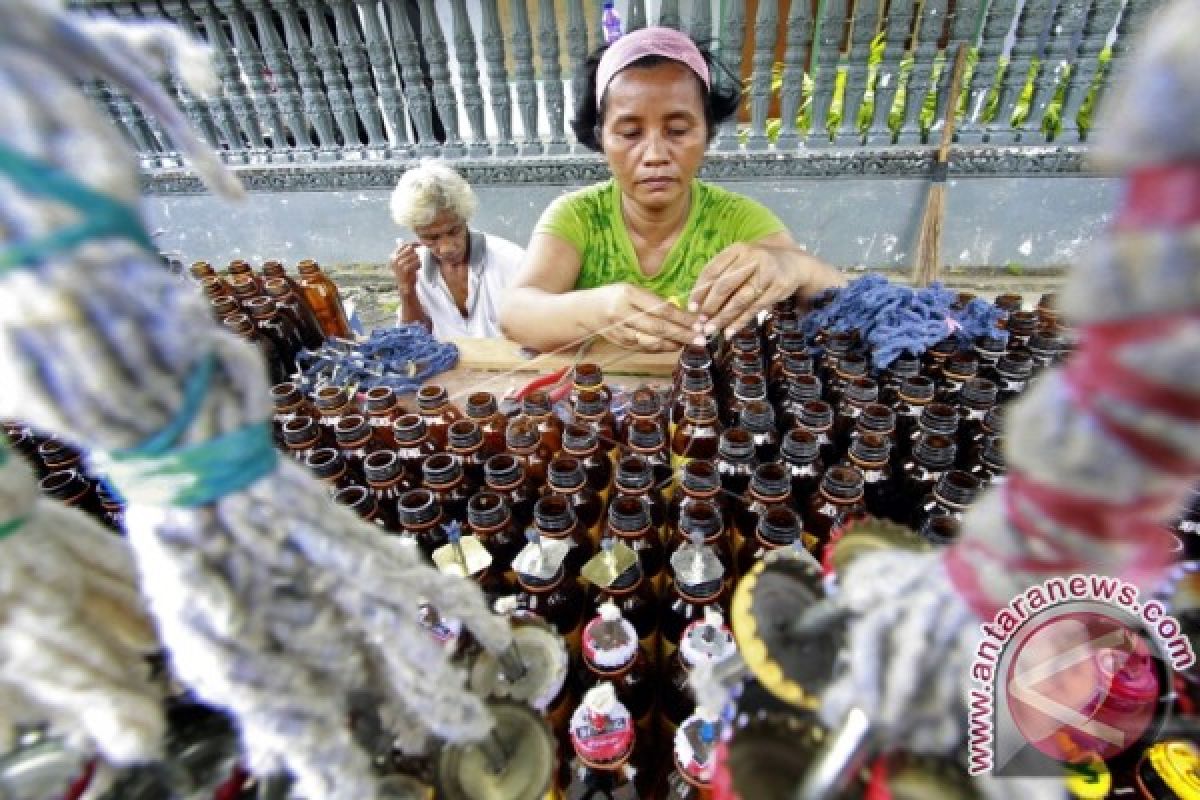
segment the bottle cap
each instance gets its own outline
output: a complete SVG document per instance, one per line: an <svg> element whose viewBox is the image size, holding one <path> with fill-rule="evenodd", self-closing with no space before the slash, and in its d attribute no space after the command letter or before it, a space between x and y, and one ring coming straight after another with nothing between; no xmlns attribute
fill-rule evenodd
<svg viewBox="0 0 1200 800"><path fill-rule="evenodd" d="M690 668L694 668L701 663L717 664L734 655L737 649L733 633L725 623L719 611L711 607L705 609L705 617L692 623L684 630L680 640L680 653L682 661Z"/></svg>
<svg viewBox="0 0 1200 800"><path fill-rule="evenodd" d="M633 720L628 710L618 700L613 685L605 680L585 693L582 703L573 714L570 723L570 738L577 757L586 764L603 769L618 765L628 758L633 747L635 734Z"/></svg>
<svg viewBox="0 0 1200 800"><path fill-rule="evenodd" d="M696 784L703 788L710 784L716 767L717 737L717 720L698 710L681 723L675 734L673 745L675 764L689 782Z"/></svg>
<svg viewBox="0 0 1200 800"><path fill-rule="evenodd" d="M465 412L468 417L477 420L484 420L496 414L498 410L496 398L491 392L472 392L467 398Z"/></svg>
<svg viewBox="0 0 1200 800"><path fill-rule="evenodd" d="M626 574L637 570L640 574L640 563L636 552L619 539L607 538L602 541L602 547L581 569L581 576L590 583L602 589L618 588L627 581ZM634 574L633 580L635 583L639 576Z"/></svg>
<svg viewBox="0 0 1200 800"><path fill-rule="evenodd" d="M550 585L560 578L565 559L572 547L567 541L539 536L535 529L530 528L526 534L529 542L515 557L512 564L513 569L523 583L534 585Z"/></svg>
<svg viewBox="0 0 1200 800"><path fill-rule="evenodd" d="M636 657L638 645L638 634L633 625L621 615L620 610L610 600L600 606L598 615L586 624L582 633L582 651L585 659L592 665L604 671L613 671L623 668Z"/></svg>
<svg viewBox="0 0 1200 800"><path fill-rule="evenodd" d="M713 551L703 540L698 533L694 540L685 541L670 557L670 562L676 582L682 592L695 597L706 597L714 595L720 591L725 572L725 568Z"/></svg>

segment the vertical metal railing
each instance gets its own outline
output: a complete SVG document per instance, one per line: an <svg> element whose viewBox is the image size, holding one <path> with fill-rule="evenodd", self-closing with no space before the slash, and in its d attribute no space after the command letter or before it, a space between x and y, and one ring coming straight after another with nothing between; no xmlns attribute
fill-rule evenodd
<svg viewBox="0 0 1200 800"><path fill-rule="evenodd" d="M200 131L233 164L422 157L502 158L581 152L566 124L583 90L587 52L601 37L598 0L107 0L73 0L91 15L167 20L211 44L220 90L212 97L198 98L176 80L164 84ZM645 0L622 0L627 30L659 23L687 31L719 59L714 78L725 86L740 80L745 104L741 118L721 126L713 148L720 152L803 152L809 149L925 145L949 113L959 113L958 141L1002 145L1072 144L1087 140L1091 110L1125 57L1132 38L1162 0L769 0L684 3L660 0L657 19L648 19ZM178 167L178 157L131 100L105 84L85 86L151 167ZM946 97L953 52L961 42L973 54L960 98Z"/></svg>

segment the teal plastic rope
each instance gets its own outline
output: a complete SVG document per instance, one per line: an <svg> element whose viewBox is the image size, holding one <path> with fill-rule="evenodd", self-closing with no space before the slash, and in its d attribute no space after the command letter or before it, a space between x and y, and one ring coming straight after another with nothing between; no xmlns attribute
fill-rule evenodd
<svg viewBox="0 0 1200 800"><path fill-rule="evenodd" d="M1 523L0 524L0 541L20 530L28 520L28 516L20 516ZM8 462L10 449L7 443L6 437L0 435L0 467Z"/></svg>
<svg viewBox="0 0 1200 800"><path fill-rule="evenodd" d="M73 207L85 217L83 221L38 239L11 244L0 252L0 276L13 270L31 268L53 253L70 250L88 240L99 238L124 238L138 245L155 258L159 258L158 250L147 234L137 214L125 204L85 186L53 166L0 144L0 172L24 192L58 200Z"/></svg>
<svg viewBox="0 0 1200 800"><path fill-rule="evenodd" d="M142 504L193 508L210 504L229 494L238 492L274 470L278 457L267 421L253 423L205 442L183 447L176 446L193 422L209 389L215 369L215 359L211 354L199 362L185 383L183 404L174 418L160 431L138 446L100 456L98 462L121 496Z"/></svg>

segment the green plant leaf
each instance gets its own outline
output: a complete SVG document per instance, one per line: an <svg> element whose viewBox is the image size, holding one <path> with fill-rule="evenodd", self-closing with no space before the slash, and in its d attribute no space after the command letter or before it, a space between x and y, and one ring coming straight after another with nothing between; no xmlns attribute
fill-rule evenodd
<svg viewBox="0 0 1200 800"><path fill-rule="evenodd" d="M844 107L845 94L848 77L848 69L846 65L842 64L837 67L835 76L834 89L826 122L826 129L832 139L841 125Z"/></svg>
<svg viewBox="0 0 1200 800"><path fill-rule="evenodd" d="M924 137L933 126L937 112L938 88L942 74L945 70L946 58L944 51L937 53L931 72L929 85L923 97L918 119L919 128Z"/></svg>
<svg viewBox="0 0 1200 800"><path fill-rule="evenodd" d="M1036 80L1041 70L1041 59L1036 57L1031 60L1028 73L1010 119L1011 126L1016 129L1022 128L1029 115L1036 86Z"/></svg>
<svg viewBox="0 0 1200 800"><path fill-rule="evenodd" d="M971 47L967 53L962 82L962 89L956 105L956 119L961 121L967 113L967 106L970 95L970 89L974 74L979 62L979 51L977 47Z"/></svg>
<svg viewBox="0 0 1200 800"><path fill-rule="evenodd" d="M1112 56L1111 47L1106 47L1099 55L1097 61L1097 71L1088 89L1084 100L1076 116L1076 123L1082 138L1092 129L1094 110L1107 75Z"/></svg>
<svg viewBox="0 0 1200 800"><path fill-rule="evenodd" d="M857 129L860 134L865 133L870 127L873 121L875 112L875 97L879 68L886 51L886 31L881 31L872 39L867 71L866 85L862 102L859 107L857 122Z"/></svg>
<svg viewBox="0 0 1200 800"><path fill-rule="evenodd" d="M1061 115L1071 77L1074 71L1073 65L1067 64L1063 68L1058 80L1052 99L1045 109L1041 123L1041 127L1049 141L1055 139L1061 131Z"/></svg>
<svg viewBox="0 0 1200 800"><path fill-rule="evenodd" d="M980 121L983 125L993 122L998 112L1002 88L1008 67L1009 60L1005 57L1001 57L998 61L994 79L986 97Z"/></svg>
<svg viewBox="0 0 1200 800"><path fill-rule="evenodd" d="M897 87L893 99L892 105L888 113L888 126L894 135L898 133L903 123L905 109L907 101L907 93L908 85L915 63L913 55L907 55L901 60L897 81Z"/></svg>

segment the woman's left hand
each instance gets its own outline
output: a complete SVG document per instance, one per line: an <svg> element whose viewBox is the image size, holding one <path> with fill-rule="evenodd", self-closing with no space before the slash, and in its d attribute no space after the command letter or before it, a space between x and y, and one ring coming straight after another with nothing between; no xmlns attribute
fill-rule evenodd
<svg viewBox="0 0 1200 800"><path fill-rule="evenodd" d="M801 292L808 296L845 282L835 269L806 253L789 240L778 245L763 243L734 243L717 254L703 269L691 293L688 309L704 319L704 334L710 335L722 330L733 332L750 323L758 311Z"/></svg>

